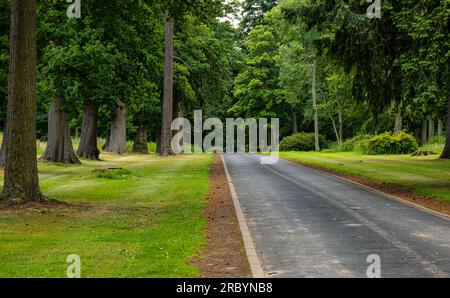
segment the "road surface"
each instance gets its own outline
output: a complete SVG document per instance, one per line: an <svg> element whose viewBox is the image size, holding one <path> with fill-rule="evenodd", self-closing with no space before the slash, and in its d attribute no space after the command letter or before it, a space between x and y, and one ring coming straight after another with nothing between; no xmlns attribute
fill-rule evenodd
<svg viewBox="0 0 450 298"><path fill-rule="evenodd" d="M450 220L446 217L430 213L398 201L370 191L364 188L283 160L274 165L261 165L258 156L245 154L225 154L224 158L250 229L259 256L266 275L273 277L367 277L367 271L372 262L368 263L367 256L376 255L380 257L382 277L450 277Z"/></svg>

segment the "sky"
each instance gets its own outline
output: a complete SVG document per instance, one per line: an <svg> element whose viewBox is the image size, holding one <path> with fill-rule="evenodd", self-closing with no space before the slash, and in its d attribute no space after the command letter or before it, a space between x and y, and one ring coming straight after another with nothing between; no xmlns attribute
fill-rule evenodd
<svg viewBox="0 0 450 298"><path fill-rule="evenodd" d="M227 21L231 22L233 25L233 26L237 28L239 25L240 21L238 17L232 14L230 14L224 17L220 18L220 20L224 22ZM230 2L230 0L225 0L225 4L226 3ZM240 10L239 13L240 15Z"/></svg>

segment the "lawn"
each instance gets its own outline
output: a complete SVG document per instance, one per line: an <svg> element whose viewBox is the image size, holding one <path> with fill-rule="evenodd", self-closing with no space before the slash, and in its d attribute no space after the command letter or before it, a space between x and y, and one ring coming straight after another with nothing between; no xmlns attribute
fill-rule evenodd
<svg viewBox="0 0 450 298"><path fill-rule="evenodd" d="M66 277L67 255L76 254L80 256L82 277L199 277L199 270L189 263L190 259L197 254L206 241L204 230L206 223L203 213L209 189L208 171L211 161L211 154L179 156L165 159L150 155L128 155L122 156L102 155L103 162L84 161L82 166L71 166L39 163L39 168L42 191L50 198L69 203L68 206L28 208L24 210L0 210L0 277ZM0 171L0 181L2 181L3 171Z"/></svg>
<svg viewBox="0 0 450 298"><path fill-rule="evenodd" d="M323 168L345 174L358 176L369 179L376 182L385 183L405 187L420 195L446 202L450 202L450 161L447 161L438 159L439 155L425 157L397 156L369 156L356 153L326 153L304 152L284 152L280 154L282 158Z"/></svg>

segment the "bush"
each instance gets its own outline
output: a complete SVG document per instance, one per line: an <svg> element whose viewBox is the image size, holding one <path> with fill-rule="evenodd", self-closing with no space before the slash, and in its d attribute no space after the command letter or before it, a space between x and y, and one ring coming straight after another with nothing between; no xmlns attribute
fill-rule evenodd
<svg viewBox="0 0 450 298"><path fill-rule="evenodd" d="M446 141L446 137L444 136L434 136L433 138L428 141L428 144L440 145L444 145Z"/></svg>
<svg viewBox="0 0 450 298"><path fill-rule="evenodd" d="M373 137L372 135L368 135L364 134L365 135L360 135L356 136L353 138L348 140L341 144L337 146L337 151L342 152L348 152L359 151L358 149L359 145L361 142L365 142Z"/></svg>
<svg viewBox="0 0 450 298"><path fill-rule="evenodd" d="M396 135L392 135L391 133L387 132L380 135L374 137L366 142L367 143L361 142L360 144L361 148L358 148L364 153L372 155L397 154L409 154L414 152L418 150L418 145L416 139L412 135L402 131Z"/></svg>
<svg viewBox="0 0 450 298"><path fill-rule="evenodd" d="M310 133L299 133L292 136L285 137L280 144L280 151L315 151L315 138L314 134ZM320 144L323 149L327 148L327 143L325 139L320 135Z"/></svg>

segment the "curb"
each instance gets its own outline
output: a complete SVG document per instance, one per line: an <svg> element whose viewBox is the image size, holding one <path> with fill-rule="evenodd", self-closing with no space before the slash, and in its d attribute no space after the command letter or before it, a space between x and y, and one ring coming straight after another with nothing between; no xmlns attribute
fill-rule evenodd
<svg viewBox="0 0 450 298"><path fill-rule="evenodd" d="M253 278L264 278L266 277L256 250L255 245L248 226L247 221L239 203L238 197L236 192L223 155L221 155L222 162L225 170L230 191L233 201L242 236L244 244L247 257L249 263Z"/></svg>

